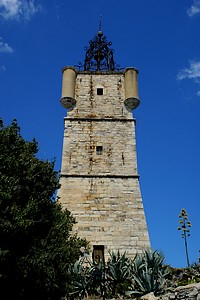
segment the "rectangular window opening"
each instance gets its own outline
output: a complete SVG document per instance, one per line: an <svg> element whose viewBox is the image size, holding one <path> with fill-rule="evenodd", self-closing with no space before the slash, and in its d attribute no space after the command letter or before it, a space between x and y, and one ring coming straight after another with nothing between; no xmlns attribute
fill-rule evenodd
<svg viewBox="0 0 200 300"><path fill-rule="evenodd" d="M99 264L101 262L105 263L104 262L104 245L94 245L93 247L93 251L92 255L93 261L95 264Z"/></svg>
<svg viewBox="0 0 200 300"><path fill-rule="evenodd" d="M103 88L97 88L97 95L103 95Z"/></svg>
<svg viewBox="0 0 200 300"><path fill-rule="evenodd" d="M96 146L96 154L98 155L102 155L103 153L103 146Z"/></svg>

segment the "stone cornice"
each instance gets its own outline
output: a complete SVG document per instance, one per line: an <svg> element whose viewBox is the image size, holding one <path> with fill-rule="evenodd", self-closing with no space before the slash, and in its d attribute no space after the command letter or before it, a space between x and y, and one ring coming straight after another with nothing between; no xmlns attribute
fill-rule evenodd
<svg viewBox="0 0 200 300"><path fill-rule="evenodd" d="M132 175L122 175L106 174L67 174L61 173L60 177L65 177L66 179L66 177L70 178L68 177L79 178L119 178L124 179L135 178L139 178L139 175L138 174Z"/></svg>
<svg viewBox="0 0 200 300"><path fill-rule="evenodd" d="M76 118L68 117L64 117L64 120L74 121L78 121L95 122L136 122L136 121L135 117L134 119L128 119L114 118L110 119L112 118Z"/></svg>

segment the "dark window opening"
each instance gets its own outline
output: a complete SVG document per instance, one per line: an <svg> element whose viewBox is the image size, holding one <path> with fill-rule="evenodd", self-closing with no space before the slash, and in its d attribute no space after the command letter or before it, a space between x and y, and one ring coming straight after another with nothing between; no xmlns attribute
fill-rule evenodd
<svg viewBox="0 0 200 300"><path fill-rule="evenodd" d="M103 88L97 88L97 95L103 95Z"/></svg>
<svg viewBox="0 0 200 300"><path fill-rule="evenodd" d="M92 258L94 263L96 264L100 264L98 263L102 262L104 263L104 245L94 245L93 248Z"/></svg>
<svg viewBox="0 0 200 300"><path fill-rule="evenodd" d="M103 151L103 146L96 146L96 154L98 155L102 155Z"/></svg>

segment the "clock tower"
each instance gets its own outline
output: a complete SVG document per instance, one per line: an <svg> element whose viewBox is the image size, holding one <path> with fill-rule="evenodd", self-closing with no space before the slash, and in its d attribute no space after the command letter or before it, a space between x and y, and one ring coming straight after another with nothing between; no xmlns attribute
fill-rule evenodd
<svg viewBox="0 0 200 300"><path fill-rule="evenodd" d="M138 95L138 69L131 67L123 69L118 69L115 63L111 43L107 41L101 30L90 42L86 50L84 65L79 67L67 66L62 69L63 78L61 103L67 112L64 122L64 133L61 174L60 182L61 186L58 193L62 206L70 211L77 221L73 229L79 236L88 240L93 250L94 259L98 255L108 257L109 251L126 251L127 256L132 257L138 252L150 247L150 243L140 189L136 152L135 125L136 121L133 117L133 111L140 103Z"/></svg>

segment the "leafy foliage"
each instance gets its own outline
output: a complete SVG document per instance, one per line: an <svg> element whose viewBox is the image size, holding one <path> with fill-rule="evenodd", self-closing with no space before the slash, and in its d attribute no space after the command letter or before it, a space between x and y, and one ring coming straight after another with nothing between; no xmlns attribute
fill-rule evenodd
<svg viewBox="0 0 200 300"><path fill-rule="evenodd" d="M133 259L132 269L134 281L134 289L136 290L133 292L141 296L142 295L152 292L156 295L163 293L164 290L165 278L169 272L167 267L163 265L164 258L162 254L160 252L149 249L145 251L141 254L137 254L134 260Z"/></svg>
<svg viewBox="0 0 200 300"><path fill-rule="evenodd" d="M103 268L101 264L98 267L98 273L95 265L88 259L86 264L84 260L83 260L76 264L73 270L72 278L76 278L72 283L72 291L70 295L74 298L82 299L84 297L93 296L97 296L101 297L106 296L106 298L122 296L141 296L150 292L154 292L155 295L163 293L164 289L165 279L169 271L167 266L163 265L164 257L158 251L148 250L136 255L136 257L132 260L126 257L126 253L120 254L120 252L111 252L110 257Z"/></svg>
<svg viewBox="0 0 200 300"><path fill-rule="evenodd" d="M106 269L106 277L109 282L109 287L112 291L112 295L115 295L116 293L125 294L125 292L127 288L127 286L131 284L131 273L130 269L131 265L130 264L130 260L126 257L126 253L123 253L122 256L118 250L117 255L113 252L110 253L110 258L108 261Z"/></svg>
<svg viewBox="0 0 200 300"><path fill-rule="evenodd" d="M20 129L15 120L9 127L4 127L2 120L0 123L0 184L1 188L0 193L0 283L1 293L7 295L7 299L18 299L22 300L29 299L59 299L66 294L69 275L66 271L68 267L78 259L80 252L80 247L87 244L85 240L82 240L71 234L72 227L75 222L69 211L63 210L54 197L56 191L59 187L59 176L58 172L54 171L54 162L39 160L36 156L38 149L38 145L35 140L28 142L23 139L20 133Z"/></svg>
<svg viewBox="0 0 200 300"><path fill-rule="evenodd" d="M190 266L191 267L183 268L174 268L169 266L169 273L166 278L167 279L166 284L165 284L167 288L175 288L179 286L182 286L187 285L192 283L196 283L200 282L200 264L195 263Z"/></svg>
<svg viewBox="0 0 200 300"><path fill-rule="evenodd" d="M90 259L85 260L83 257L82 259L76 262L73 267L69 270L71 279L71 289L68 295L72 298L77 298L82 299L85 297L87 298L89 294L92 294L94 290L93 281L93 273L95 269L95 268Z"/></svg>

